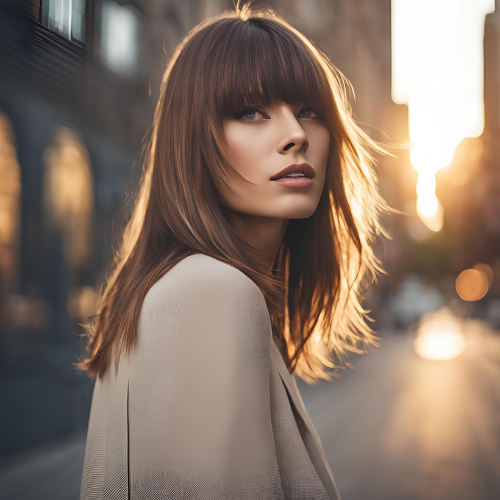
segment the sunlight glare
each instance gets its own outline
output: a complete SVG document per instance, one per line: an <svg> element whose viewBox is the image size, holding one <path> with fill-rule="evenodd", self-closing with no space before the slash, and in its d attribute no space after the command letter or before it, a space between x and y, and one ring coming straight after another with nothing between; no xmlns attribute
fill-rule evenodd
<svg viewBox="0 0 500 500"><path fill-rule="evenodd" d="M392 99L399 104L407 104L409 108L409 131L413 147L410 153L411 163L420 176L417 185L417 212L425 224L433 231L440 231L443 221L442 208L435 194L435 173L450 164L457 148L464 138L480 136L484 127L483 68L483 44L485 15L495 10L495 0L392 0Z"/></svg>
<svg viewBox="0 0 500 500"><path fill-rule="evenodd" d="M461 324L459 320L444 308L440 311L422 318L414 344L417 354L424 359L433 360L450 360L459 356L463 351L465 347L465 338L461 330Z"/></svg>

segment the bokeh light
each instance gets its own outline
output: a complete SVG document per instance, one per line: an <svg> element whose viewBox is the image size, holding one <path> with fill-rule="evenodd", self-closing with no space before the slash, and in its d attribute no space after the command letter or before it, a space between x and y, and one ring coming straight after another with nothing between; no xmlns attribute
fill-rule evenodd
<svg viewBox="0 0 500 500"><path fill-rule="evenodd" d="M445 307L438 312L422 318L414 344L415 350L420 357L430 360L450 360L456 358L464 351L465 345L465 339L462 330L460 320L453 315Z"/></svg>
<svg viewBox="0 0 500 500"><path fill-rule="evenodd" d="M458 276L455 284L457 293L463 300L470 301L475 301L484 297L489 289L489 282L487 274L483 271L479 269L468 269L461 272Z"/></svg>

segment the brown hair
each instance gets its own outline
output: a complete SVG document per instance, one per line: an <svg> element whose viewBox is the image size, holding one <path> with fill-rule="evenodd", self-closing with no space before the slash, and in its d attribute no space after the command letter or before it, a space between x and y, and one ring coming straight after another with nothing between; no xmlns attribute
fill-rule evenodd
<svg viewBox="0 0 500 500"><path fill-rule="evenodd" d="M288 369L308 382L331 377L325 368L342 368L349 351L361 353L368 344L378 345L374 333L364 321L367 313L360 305L364 283L382 270L372 248L376 235L387 235L379 224L379 214L392 210L378 193L373 153L388 153L381 145L370 138L354 121L348 101L349 82L313 43L269 8L254 9L247 4L201 22L178 45L165 71L152 126L145 141L143 174L128 202L133 202L133 212L125 227L119 250L98 284L99 307L96 316L85 326L90 356L75 366L93 375L103 375L109 363L112 349L116 348L115 369L121 355L134 347L136 339L136 326L143 299L152 285L179 261L194 253L203 253L236 267L257 283L266 300L272 324L286 345ZM250 105L294 104L304 102L320 112L331 133L331 146L325 186L317 210L310 218L289 221L272 273L268 272L234 234L222 213L218 193L230 187L227 172L231 168L223 153L223 120Z"/></svg>

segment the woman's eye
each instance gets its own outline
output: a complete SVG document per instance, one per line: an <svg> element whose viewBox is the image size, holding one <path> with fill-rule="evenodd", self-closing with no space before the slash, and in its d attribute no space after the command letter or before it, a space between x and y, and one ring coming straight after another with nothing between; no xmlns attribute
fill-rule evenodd
<svg viewBox="0 0 500 500"><path fill-rule="evenodd" d="M251 109L249 109L244 111L237 116L238 119L242 121L256 121L259 116L257 115L262 115L262 113L257 110Z"/></svg>
<svg viewBox="0 0 500 500"><path fill-rule="evenodd" d="M310 108L303 108L299 113L299 118L307 118L314 119L318 118L318 115Z"/></svg>

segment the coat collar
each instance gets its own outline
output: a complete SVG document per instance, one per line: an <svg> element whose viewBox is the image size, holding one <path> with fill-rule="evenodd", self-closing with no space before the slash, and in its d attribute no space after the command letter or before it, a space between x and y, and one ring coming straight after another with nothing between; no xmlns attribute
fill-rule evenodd
<svg viewBox="0 0 500 500"><path fill-rule="evenodd" d="M301 417L306 427L306 431L303 437L304 443L308 452L312 462L329 495L331 500L339 500L340 498L317 432L306 410L299 392L295 381L290 374L286 366L283 358L276 344L280 339L273 330L273 340L271 343L271 353L284 384L297 411Z"/></svg>

